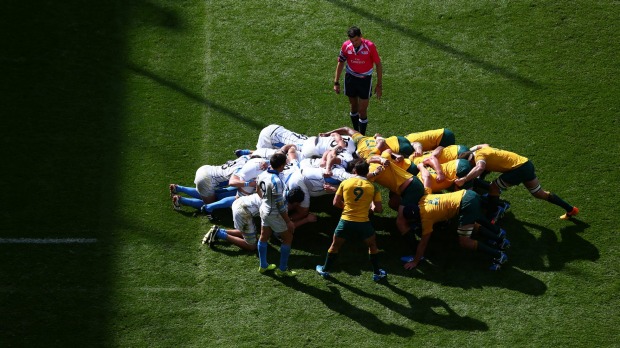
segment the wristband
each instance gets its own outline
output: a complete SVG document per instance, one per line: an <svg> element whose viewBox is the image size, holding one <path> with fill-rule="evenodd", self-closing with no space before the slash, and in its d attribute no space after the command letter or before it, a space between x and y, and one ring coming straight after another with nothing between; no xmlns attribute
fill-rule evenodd
<svg viewBox="0 0 620 348"><path fill-rule="evenodd" d="M337 81L335 81L334 84L335 86L339 86L341 84Z"/></svg>

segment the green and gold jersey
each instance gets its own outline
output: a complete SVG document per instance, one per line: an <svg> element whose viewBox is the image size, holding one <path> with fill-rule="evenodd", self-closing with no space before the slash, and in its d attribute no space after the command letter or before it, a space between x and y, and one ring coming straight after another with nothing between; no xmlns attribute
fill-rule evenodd
<svg viewBox="0 0 620 348"><path fill-rule="evenodd" d="M374 137L366 137L360 133L356 133L351 137L356 145L356 151L359 157L366 159L373 155L378 154L377 146L376 141Z"/></svg>
<svg viewBox="0 0 620 348"><path fill-rule="evenodd" d="M379 191L367 178L356 176L342 181L337 190L336 195L342 196L344 201L344 208L341 218L342 220L358 222L365 222L369 221L369 211L372 201L381 202L381 196Z"/></svg>
<svg viewBox="0 0 620 348"><path fill-rule="evenodd" d="M438 222L448 220L459 213L461 202L466 190L460 190L455 192L442 194L428 194L421 199L419 204L421 224L422 224L422 234L425 235L432 233L434 224Z"/></svg>
<svg viewBox="0 0 620 348"><path fill-rule="evenodd" d="M474 156L475 162L482 161L486 162L486 169L487 171L504 173L519 167L528 161L528 158L524 157L512 152L489 147L484 147L474 152Z"/></svg>

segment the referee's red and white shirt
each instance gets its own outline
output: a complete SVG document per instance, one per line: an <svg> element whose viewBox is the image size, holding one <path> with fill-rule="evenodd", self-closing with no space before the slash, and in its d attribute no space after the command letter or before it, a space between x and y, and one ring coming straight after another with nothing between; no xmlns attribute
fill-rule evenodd
<svg viewBox="0 0 620 348"><path fill-rule="evenodd" d="M350 40L345 41L342 45L338 59L341 62L347 62L346 68L346 72L357 77L367 77L372 75L374 65L381 62L378 52L374 43L368 40L362 38L360 47L356 50Z"/></svg>

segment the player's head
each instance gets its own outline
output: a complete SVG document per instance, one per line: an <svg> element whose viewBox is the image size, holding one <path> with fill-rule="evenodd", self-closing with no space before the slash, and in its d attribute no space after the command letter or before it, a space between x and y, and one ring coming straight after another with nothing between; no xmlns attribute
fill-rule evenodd
<svg viewBox="0 0 620 348"><path fill-rule="evenodd" d="M354 47L356 48L360 47L360 46L362 42L362 35L361 30L357 27L353 26L352 28L351 26L347 32L347 35L349 38Z"/></svg>
<svg viewBox="0 0 620 348"><path fill-rule="evenodd" d="M469 151L468 147L464 145L454 145L457 146L457 156L467 151Z"/></svg>
<svg viewBox="0 0 620 348"><path fill-rule="evenodd" d="M473 168L473 166L471 162L465 159L457 159L457 167L456 176L459 178L465 177ZM473 181L467 181L461 188L465 189L469 189L473 187Z"/></svg>
<svg viewBox="0 0 620 348"><path fill-rule="evenodd" d="M458 159L464 159L468 161L473 164L474 162L474 155L472 151L466 151L458 155Z"/></svg>
<svg viewBox="0 0 620 348"><path fill-rule="evenodd" d="M369 165L365 160L361 160L356 162L353 171L353 173L358 175L361 176L366 177L369 171Z"/></svg>
<svg viewBox="0 0 620 348"><path fill-rule="evenodd" d="M287 191L286 197L287 201L289 204L302 202L304 200L305 196L304 192L303 191L300 187L295 187Z"/></svg>
<svg viewBox="0 0 620 348"><path fill-rule="evenodd" d="M347 32L347 36L350 38L361 37L362 35L361 29L360 28L356 26L353 26L349 28Z"/></svg>
<svg viewBox="0 0 620 348"><path fill-rule="evenodd" d="M355 158L354 160L348 161L345 167L345 170L349 173L353 173L356 163L357 163L360 161L364 161L363 159L359 158Z"/></svg>
<svg viewBox="0 0 620 348"><path fill-rule="evenodd" d="M287 162L287 157L284 153L278 152L277 152L271 156L270 160L270 164L272 169L278 171L282 171Z"/></svg>

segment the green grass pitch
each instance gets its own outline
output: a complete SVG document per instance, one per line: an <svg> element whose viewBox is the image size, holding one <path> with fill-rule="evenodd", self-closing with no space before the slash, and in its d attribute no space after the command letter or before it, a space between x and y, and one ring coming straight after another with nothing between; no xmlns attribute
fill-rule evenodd
<svg viewBox="0 0 620 348"><path fill-rule="evenodd" d="M0 99L2 107L1 181L5 192L0 211L0 347L323 347L327 346L390 347L444 346L449 347L614 347L620 339L618 207L620 108L620 3L616 1L344 1L115 0L100 2L66 1L54 2L8 1L0 12ZM322 262L339 215L327 199L314 201L311 210L318 213L320 221L297 230L289 265L300 273L294 281L259 275L257 257L220 242L212 251L199 242L211 225L206 217L172 211L167 189L169 182L190 185L199 165L225 163L237 148L252 147L261 128L273 123L310 135L349 124L346 98L331 91L338 50L350 25L359 25L365 37L376 43L384 64L384 98L370 100L368 132L396 135L448 126L463 145L487 143L525 155L534 162L542 185L582 209L577 221L560 221L561 209L534 199L520 186L502 194L513 206L502 222L512 242L508 266L499 273L487 272L480 257L457 249L446 234L432 241L430 263L408 273L400 265L401 250L391 210L374 218L383 266L390 274L386 283L373 284L364 247L351 242L345 246L331 282L318 277L313 266ZM229 211L217 213L223 224L232 227ZM278 245L271 246L270 259L278 256Z"/></svg>

